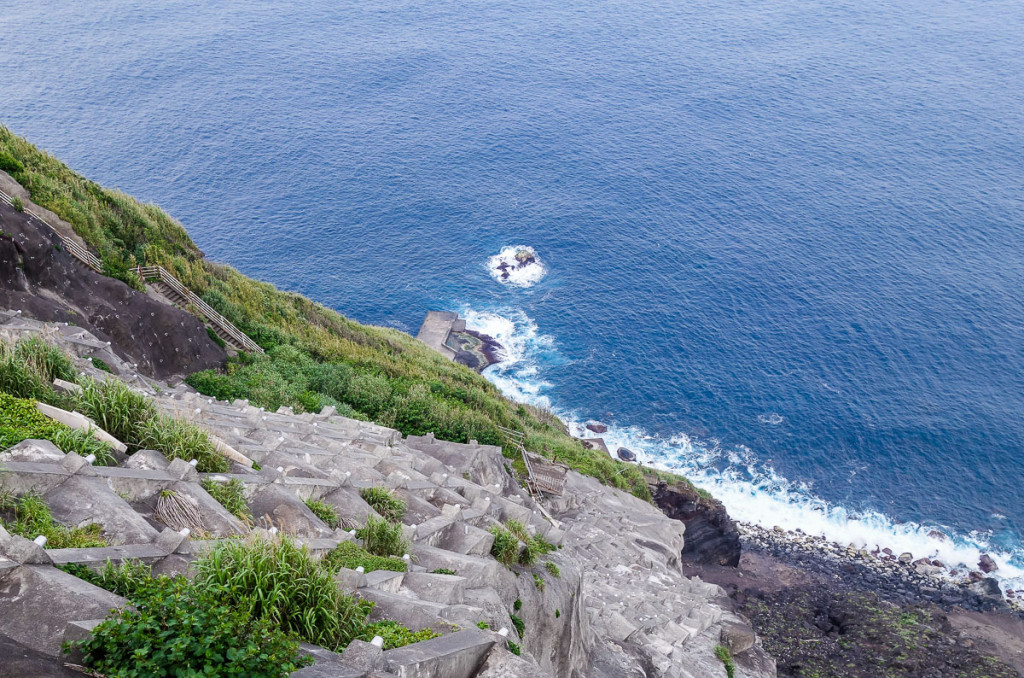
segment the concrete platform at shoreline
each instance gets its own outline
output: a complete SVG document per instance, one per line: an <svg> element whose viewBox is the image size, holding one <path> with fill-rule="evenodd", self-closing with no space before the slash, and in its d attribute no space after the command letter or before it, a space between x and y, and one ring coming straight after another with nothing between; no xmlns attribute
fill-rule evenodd
<svg viewBox="0 0 1024 678"><path fill-rule="evenodd" d="M429 311L416 337L419 340L451 360L455 360L456 352L445 344L451 331L465 330L466 325L464 319L460 319L458 313L443 311Z"/></svg>

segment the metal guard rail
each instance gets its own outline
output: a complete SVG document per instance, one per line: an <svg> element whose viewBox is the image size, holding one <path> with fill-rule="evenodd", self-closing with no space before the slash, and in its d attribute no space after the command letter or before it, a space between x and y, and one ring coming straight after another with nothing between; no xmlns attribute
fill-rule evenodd
<svg viewBox="0 0 1024 678"><path fill-rule="evenodd" d="M55 231L54 231L61 240L64 248L73 256L85 264L98 272L102 272L102 262L94 255L76 242ZM13 197L3 191L0 191L0 200L8 204L13 206ZM30 219L35 218L31 213L27 213Z"/></svg>
<svg viewBox="0 0 1024 678"><path fill-rule="evenodd" d="M259 353L264 353L263 349L200 298L182 284L161 266L146 266L133 269L142 279L159 279L173 289L193 306L210 322L216 325L246 350ZM102 272L102 261L76 242L62 235L50 226L61 240L63 246L67 252L97 272ZM13 197L0 189L0 200L13 206ZM30 213L28 218L35 218Z"/></svg>
<svg viewBox="0 0 1024 678"><path fill-rule="evenodd" d="M157 279L167 285L182 297L210 322L218 327L231 337L246 350L258 353L264 353L263 349L246 335L237 329L233 324L185 286L161 266L142 266L132 269L142 280L150 280Z"/></svg>

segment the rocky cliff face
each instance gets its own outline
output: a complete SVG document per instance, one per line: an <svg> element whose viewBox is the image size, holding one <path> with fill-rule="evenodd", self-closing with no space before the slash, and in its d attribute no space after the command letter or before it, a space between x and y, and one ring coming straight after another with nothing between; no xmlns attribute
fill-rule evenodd
<svg viewBox="0 0 1024 678"><path fill-rule="evenodd" d="M173 306L133 290L120 281L98 274L63 251L60 239L49 226L37 218L0 202L0 308L20 310L23 317L66 324L90 332L98 341L94 356L103 359L104 350L114 351L124 362L137 364L139 372L160 379L168 379L223 364L226 354L208 335L204 326L197 318Z"/></svg>
<svg viewBox="0 0 1024 678"><path fill-rule="evenodd" d="M667 516L683 522L686 526L686 537L681 556L685 561L702 565L709 564L736 567L739 563L741 552L740 537L736 526L721 503L701 497L692 486L682 484L670 485L660 482L651 488L655 503Z"/></svg>

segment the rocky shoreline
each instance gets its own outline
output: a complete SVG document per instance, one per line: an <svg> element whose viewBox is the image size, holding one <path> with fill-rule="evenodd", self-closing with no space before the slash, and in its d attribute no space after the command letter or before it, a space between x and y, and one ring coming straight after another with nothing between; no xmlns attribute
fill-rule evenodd
<svg viewBox="0 0 1024 678"><path fill-rule="evenodd" d="M684 558L684 573L721 586L733 602L734 610L748 620L778 664L778 675L856 678L881 675L911 678L957 676L984 678L1024 676L1024 614L1018 593L1004 598L996 581L980 572L952 575L952 571L906 554L867 551L798 532L736 523L743 554L736 568Z"/></svg>
<svg viewBox="0 0 1024 678"><path fill-rule="evenodd" d="M942 563L924 558L915 559L911 553L896 553L889 549L874 551L843 545L797 531L786 531L779 528L768 529L755 525L738 523L744 550L771 556L814 573L834 577L846 587L864 590L875 590L894 602L906 604L933 603L944 608L958 607L981 612L1008 610L1024 615L1024 606L1020 597L1024 593L1011 591L1004 597L997 580L980 571L949 569Z"/></svg>

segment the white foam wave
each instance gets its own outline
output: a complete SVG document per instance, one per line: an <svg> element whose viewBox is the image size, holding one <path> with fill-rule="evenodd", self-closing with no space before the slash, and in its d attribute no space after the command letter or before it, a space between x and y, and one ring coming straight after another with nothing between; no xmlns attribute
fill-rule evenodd
<svg viewBox="0 0 1024 678"><path fill-rule="evenodd" d="M489 258L487 264L490 275L497 281L508 285L525 288L533 286L545 275L546 270L539 256L532 247L521 245L503 247L500 253Z"/></svg>
<svg viewBox="0 0 1024 678"><path fill-rule="evenodd" d="M652 435L639 427L603 422L609 429L600 435L585 429L586 423L599 423L589 417L551 402L548 392L552 385L543 378L543 365L559 360L553 337L541 334L535 322L521 311L479 312L467 309L462 313L470 328L492 336L504 346L503 362L488 368L483 374L511 399L551 409L568 424L571 434L581 437L601 436L612 453L622 446L634 451L641 463L682 474L723 501L733 519L769 528L778 526L861 548L890 548L897 552L909 551L916 557L937 559L965 574L967 569L976 569L980 553L988 553L1000 568L994 573L1004 590L1024 590L1024 548L1004 549L994 542L989 532L958 533L946 526L896 521L878 511L853 511L813 495L811 483L795 483L783 477L748 448L741 445L723 448L716 439L703 440L682 433L667 439ZM768 424L781 424L782 416L772 413L761 420Z"/></svg>

